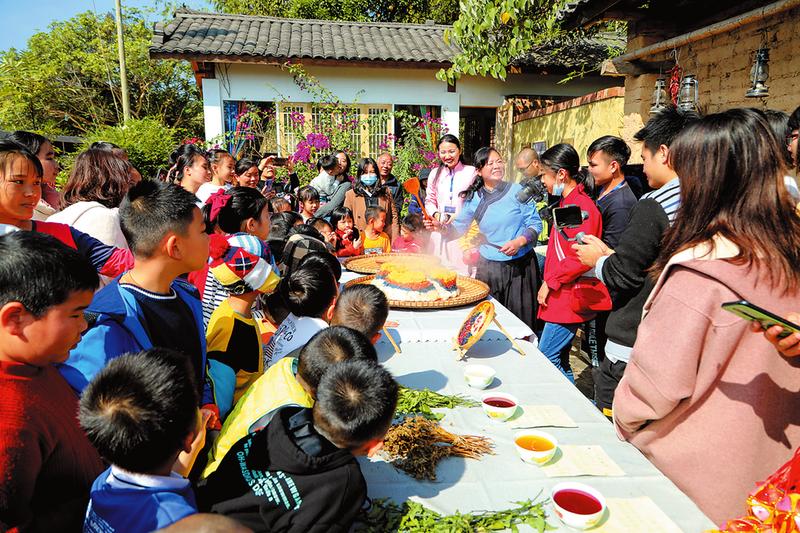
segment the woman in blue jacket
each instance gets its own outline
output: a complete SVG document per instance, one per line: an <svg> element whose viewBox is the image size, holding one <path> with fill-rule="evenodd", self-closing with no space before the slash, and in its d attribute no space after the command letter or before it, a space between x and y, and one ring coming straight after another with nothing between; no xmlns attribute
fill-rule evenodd
<svg viewBox="0 0 800 533"><path fill-rule="evenodd" d="M543 225L533 203L520 203L515 196L521 188L520 184L505 182L505 163L498 152L490 146L478 149L473 158L476 174L473 184L459 195L465 200L461 210L451 223L441 224L436 220L433 224L451 240L465 233L475 220L485 240L479 247L480 257L477 266L476 278L489 284L490 294L525 323L532 328L536 317L537 267L533 246Z"/></svg>

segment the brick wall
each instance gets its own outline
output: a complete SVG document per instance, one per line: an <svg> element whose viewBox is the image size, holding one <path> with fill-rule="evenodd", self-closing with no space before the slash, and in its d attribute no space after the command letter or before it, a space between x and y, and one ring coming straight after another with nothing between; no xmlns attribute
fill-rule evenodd
<svg viewBox="0 0 800 533"><path fill-rule="evenodd" d="M717 36L691 43L678 49L678 59L685 73L697 75L699 82L699 101L704 112L711 113L735 107L773 108L790 113L800 104L800 26L800 7ZM648 117L656 75L627 76L625 82L625 113L623 133L628 142L636 130ZM750 87L750 70L764 31L770 51L770 74L767 84L770 90L770 96L764 99L746 98L745 93ZM642 45L642 39L631 35L628 50L634 50ZM646 59L651 60L667 59L668 52Z"/></svg>

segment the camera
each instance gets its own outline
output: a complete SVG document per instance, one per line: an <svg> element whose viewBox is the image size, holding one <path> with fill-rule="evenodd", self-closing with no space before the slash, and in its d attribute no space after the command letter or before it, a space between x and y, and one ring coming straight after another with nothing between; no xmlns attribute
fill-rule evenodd
<svg viewBox="0 0 800 533"><path fill-rule="evenodd" d="M546 187L538 175L537 176L521 182L522 189L516 193L516 199L521 203L527 203L532 200L535 204L541 202L547 197L547 191Z"/></svg>

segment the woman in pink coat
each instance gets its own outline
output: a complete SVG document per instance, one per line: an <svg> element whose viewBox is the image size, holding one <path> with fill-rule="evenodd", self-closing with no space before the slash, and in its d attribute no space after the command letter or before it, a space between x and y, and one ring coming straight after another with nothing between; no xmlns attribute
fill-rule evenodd
<svg viewBox="0 0 800 533"><path fill-rule="evenodd" d="M459 194L469 188L475 178L476 172L475 167L464 164L461 145L457 137L451 134L446 134L440 138L437 145L438 153L441 164L429 174L425 208L427 213L443 223L453 220L460 211L464 200ZM463 261L463 251L460 245L460 240L455 240L448 242L443 241L440 234L434 232L431 237L431 245L433 253L441 257L443 262L463 274L467 274L467 267ZM426 227L433 230L433 225L426 221Z"/></svg>
<svg viewBox="0 0 800 533"><path fill-rule="evenodd" d="M614 420L619 436L633 443L717 524L743 514L747 492L790 458L800 443L800 358L786 358L759 336L750 334L748 322L720 308L723 303L744 300L784 317L797 307L800 288L800 218L782 180L785 173L783 152L764 117L757 110L735 109L705 117L679 134L670 149L671 163L681 179L681 209L667 234L653 272L660 277L647 303L629 364L615 394L613 406Z"/></svg>

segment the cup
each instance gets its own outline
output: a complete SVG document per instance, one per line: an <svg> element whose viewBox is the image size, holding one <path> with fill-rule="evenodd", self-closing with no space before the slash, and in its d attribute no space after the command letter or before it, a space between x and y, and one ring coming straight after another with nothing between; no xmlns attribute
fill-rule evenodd
<svg viewBox="0 0 800 533"><path fill-rule="evenodd" d="M488 366L479 364L466 364L464 371L464 377L468 385L471 387L479 389L486 389L493 381L496 373L495 370Z"/></svg>
<svg viewBox="0 0 800 533"><path fill-rule="evenodd" d="M571 482L565 482L554 485L551 492L551 499L554 511L561 521L566 525L573 528L584 530L596 526L602 519L606 510L606 502L601 493L592 487L581 483Z"/></svg>
<svg viewBox="0 0 800 533"><path fill-rule="evenodd" d="M558 443L556 438L546 432L535 430L526 430L515 435L515 447L518 454L523 461L530 464L543 465L549 462L554 456L558 449Z"/></svg>
<svg viewBox="0 0 800 533"><path fill-rule="evenodd" d="M515 397L506 393L494 392L492 393L484 394L481 399L481 404L485 413L494 420L500 421L504 421L512 417L517 410L519 403Z"/></svg>

